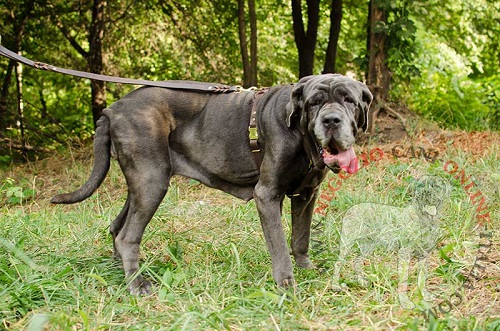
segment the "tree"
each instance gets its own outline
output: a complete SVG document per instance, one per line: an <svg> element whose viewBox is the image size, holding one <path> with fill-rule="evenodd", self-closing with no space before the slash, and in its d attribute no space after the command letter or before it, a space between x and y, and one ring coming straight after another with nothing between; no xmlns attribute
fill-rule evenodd
<svg viewBox="0 0 500 331"><path fill-rule="evenodd" d="M320 27L321 15L320 0L307 0L307 30L304 23L302 4L302 0L292 0L292 13L295 42L298 51L299 65L299 78L314 74L314 64L317 40L318 40L318 30ZM330 4L330 27L328 35L328 44L325 55L324 62L323 73L332 73L336 72L336 64L338 43L341 29L342 11L342 0L332 0Z"/></svg>
<svg viewBox="0 0 500 331"><path fill-rule="evenodd" d="M169 30L167 34L162 30L161 33L168 36L168 44L163 46L166 50L162 50L170 56L162 61L177 62L177 68L170 69L177 79L204 80L228 83L237 77L238 81L243 75L240 46L238 42L238 5L237 1L219 0L206 0L188 1L160 0L160 4L163 15L162 19ZM242 85L241 81L237 83Z"/></svg>
<svg viewBox="0 0 500 331"><path fill-rule="evenodd" d="M330 25L329 40L326 52L323 73L336 73L336 63L338 42L340 33L342 16L342 0L332 0L331 4L330 17Z"/></svg>
<svg viewBox="0 0 500 331"><path fill-rule="evenodd" d="M243 68L243 86L246 87L257 86L257 22L255 8L255 0L248 0L249 21L250 27L250 57L248 53L248 47L246 33L245 4L245 0L238 0L238 25L240 46Z"/></svg>
<svg viewBox="0 0 500 331"><path fill-rule="evenodd" d="M390 89L391 73L387 64L387 33L385 27L387 24L387 10L379 5L379 0L369 0L369 7L367 39L368 68L366 74L366 81L371 90L375 93L377 98L385 101L388 97Z"/></svg>
<svg viewBox="0 0 500 331"><path fill-rule="evenodd" d="M13 29L13 33L11 37L7 36L6 40L2 40L2 42L9 47L12 51L18 53L21 49L21 44L26 26L34 10L34 0L29 0L23 4L21 12L17 14L14 9L10 13L9 19L12 20ZM0 92L0 132L4 131L8 124L7 119L7 104L9 89L12 79L12 73L16 64L14 60L9 60L8 64L2 84L2 88Z"/></svg>
<svg viewBox="0 0 500 331"><path fill-rule="evenodd" d="M294 35L299 57L299 78L313 74L314 62L314 57L316 45L319 20L320 0L307 0L307 30L305 29L302 12L302 7L301 0L292 0L292 11Z"/></svg>
<svg viewBox="0 0 500 331"><path fill-rule="evenodd" d="M89 51L85 50L78 41L71 33L67 26L61 22L59 15L55 14L57 25L65 37L79 54L86 60L89 71L98 74L102 74L104 68L102 52L104 34L105 30L105 9L108 3L104 0L93 0L91 20L87 27L87 39L89 46ZM104 82L93 80L91 82L91 104L94 126L101 115L103 110L106 106L106 87Z"/></svg>
<svg viewBox="0 0 500 331"><path fill-rule="evenodd" d="M89 68L92 73L103 74L103 69L102 42L105 31L105 8L107 4L105 0L94 0L92 10L92 20L90 26L88 40L89 38L89 51L87 55L87 60ZM102 116L102 111L106 106L106 87L104 82L92 80L91 83L91 96L93 120L95 126L97 121Z"/></svg>

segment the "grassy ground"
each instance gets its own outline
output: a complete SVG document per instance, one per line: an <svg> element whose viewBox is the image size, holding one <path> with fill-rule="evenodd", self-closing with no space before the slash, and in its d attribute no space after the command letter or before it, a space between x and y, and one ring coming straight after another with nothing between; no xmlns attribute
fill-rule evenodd
<svg viewBox="0 0 500 331"><path fill-rule="evenodd" d="M108 231L109 223L118 213L125 200L125 183L115 162L100 190L85 202L68 206L51 206L48 201L53 194L78 187L88 176L91 164L90 149L73 151L34 163L14 167L1 171L0 248L0 328L11 330L388 330L500 330L500 282L499 250L500 172L498 136L455 135L451 138L443 134L431 137L417 137L394 144L369 143L357 149L359 153L379 147L385 152L381 160L369 162L355 175L342 180L332 174L324 185L320 211L315 218L311 255L319 268L312 270L294 270L298 284L296 290L282 291L273 284L270 263L253 202L246 204L223 193L206 188L188 179L176 178L145 234L141 252L143 271L155 284L153 295L145 297L133 297L126 292L121 267L111 258L112 244ZM331 291L332 268L338 256L339 236L343 213L358 202L370 202L402 207L410 203L409 187L414 179L424 175L435 175L446 179L452 188L441 214L441 241L429 255L427 288L436 297L428 302L421 297L422 282L415 272L416 261L411 262L408 293L416 308L403 310L398 300L397 252L376 252L363 262L362 274L371 281L366 287L357 283L351 255L342 270L341 280L348 285L339 292ZM453 178L461 170L475 181L471 193L481 192L491 223L481 225L476 212L479 194L471 200L466 193L467 184ZM422 157L401 152L418 145L438 152L438 158L431 163ZM444 163L451 160L460 168L454 175L444 171ZM288 233L290 220L288 214L283 220ZM398 144L398 157L394 157L391 150Z"/></svg>

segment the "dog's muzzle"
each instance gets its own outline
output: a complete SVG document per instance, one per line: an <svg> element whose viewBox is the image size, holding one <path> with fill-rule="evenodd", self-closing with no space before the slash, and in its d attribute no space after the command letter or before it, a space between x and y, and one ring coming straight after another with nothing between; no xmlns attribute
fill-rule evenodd
<svg viewBox="0 0 500 331"><path fill-rule="evenodd" d="M320 114L315 126L315 131L316 137L320 143L321 149L321 155L324 162L327 167L333 170L338 167L351 174L356 172L359 169L358 160L352 146L354 143L354 137L352 134L350 121L347 117L344 111L327 106ZM345 148L346 145L350 147Z"/></svg>

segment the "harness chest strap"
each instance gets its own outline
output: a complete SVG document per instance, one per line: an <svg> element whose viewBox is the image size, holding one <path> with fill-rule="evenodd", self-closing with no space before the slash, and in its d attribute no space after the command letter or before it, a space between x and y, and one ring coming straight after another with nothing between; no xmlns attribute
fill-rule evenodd
<svg viewBox="0 0 500 331"><path fill-rule="evenodd" d="M257 113L257 104L259 100L269 89L267 88L261 88L263 89L256 90L254 95L251 112L249 126L249 135L250 145L254 159L254 160L259 170L262 163L263 157L260 147L258 143L258 135L256 119Z"/></svg>
<svg viewBox="0 0 500 331"><path fill-rule="evenodd" d="M309 133L302 129L300 130L304 140L304 148L310 161L309 171L296 189L286 195L290 196L301 196L302 194L310 184L313 178L317 176L323 169L320 165L321 155L317 146L314 140ZM253 101L249 125L249 137L250 145L255 163L259 169L263 160L263 156L258 141L258 135L256 119L257 111L257 104L259 100L268 90L268 88L265 88L256 90Z"/></svg>

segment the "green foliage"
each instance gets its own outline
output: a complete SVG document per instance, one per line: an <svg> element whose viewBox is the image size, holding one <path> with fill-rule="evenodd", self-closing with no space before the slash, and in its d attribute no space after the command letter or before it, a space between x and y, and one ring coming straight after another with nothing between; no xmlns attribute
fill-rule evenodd
<svg viewBox="0 0 500 331"><path fill-rule="evenodd" d="M457 78L442 72L435 72L424 79L415 80L413 94L408 98L409 105L420 113L446 127L466 129L467 130L485 130L490 128L488 117L490 116L488 107L481 98L485 95L483 85L466 78Z"/></svg>
<svg viewBox="0 0 500 331"><path fill-rule="evenodd" d="M387 23L380 22L375 28L376 32L384 31L387 36L387 48L388 64L392 71L399 73L404 73L408 74L415 71L414 59L415 55L415 40L417 31L417 27L415 23L415 19L411 16L411 4L406 0L390 1L392 0L374 0L387 12Z"/></svg>
<svg viewBox="0 0 500 331"><path fill-rule="evenodd" d="M7 155L0 155L0 168L7 166L10 164L12 160L11 156Z"/></svg>
<svg viewBox="0 0 500 331"><path fill-rule="evenodd" d="M446 127L459 128L470 130L481 130L498 128L498 120L495 114L498 114L498 88L500 81L496 75L482 79L474 79L469 76L473 71L465 57L438 39L431 32L425 31L424 27L420 25L416 35L416 47L418 56L414 65L417 74L410 72L401 72L398 78L407 80L408 84L396 86L393 93L404 97L412 109Z"/></svg>
<svg viewBox="0 0 500 331"><path fill-rule="evenodd" d="M373 0L387 12L387 22L376 27L387 34L388 64L393 74L392 95L394 100L407 102L412 109L447 126L468 129L500 129L499 90L499 3L494 1L482 0L439 1ZM242 85L242 67L238 36L237 7L233 0L166 1L144 1L131 4L124 2L108 2L105 13L106 19L103 48L105 74L157 80L178 79L209 81ZM93 126L90 105L90 81L34 69L25 68L23 72L24 138L18 123L17 93L14 76L6 90L7 98L0 122L2 139L18 143L23 139L29 145L48 151L68 145L76 145L93 137ZM21 52L27 57L58 66L88 71L86 59L62 33L63 29L85 52L89 52L88 31L91 21L91 2L53 0L45 3L36 3L26 22L20 41ZM298 69L298 53L294 42L290 0L257 0L256 5L258 37L258 78L260 87L296 81ZM368 60L366 54L368 0L345 0L336 63L338 72L352 74L362 81ZM29 1L0 0L0 31L3 46L12 48L18 39L17 34ZM315 74L322 71L329 30L330 1L321 1L315 68ZM107 103L112 103L135 87L109 83L107 87ZM0 149L0 155L18 160L14 149ZM0 58L1 77L7 77L8 60ZM1 159L0 163L5 164L11 160Z"/></svg>
<svg viewBox="0 0 500 331"><path fill-rule="evenodd" d="M0 187L0 192L6 199L7 203L12 204L21 204L27 202L35 197L35 190L32 188L25 188L21 186L17 186L14 179L10 178L6 178L1 182Z"/></svg>
<svg viewBox="0 0 500 331"><path fill-rule="evenodd" d="M482 79L483 88L485 92L483 96L483 102L489 109L489 127L493 130L500 131L500 74L495 74L487 78Z"/></svg>
<svg viewBox="0 0 500 331"><path fill-rule="evenodd" d="M484 0L476 1L447 1L414 2L408 3L408 19L414 23L413 28L406 30L413 32L412 51L403 51L404 56L399 56L398 51L390 50L391 58L391 68L395 74L392 94L395 99L404 99L414 111L438 122L443 126L471 130L499 129L499 102L498 91L500 84L498 55L499 51L499 27L493 23L498 15L498 4ZM405 41L407 37L403 34L397 38ZM405 31L403 27L399 31Z"/></svg>

